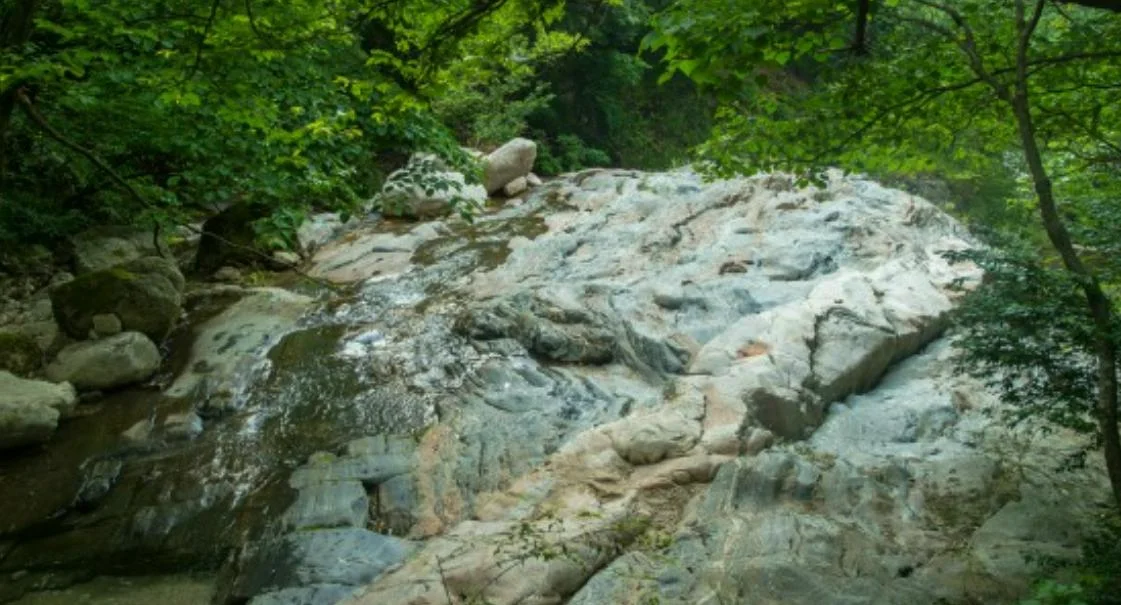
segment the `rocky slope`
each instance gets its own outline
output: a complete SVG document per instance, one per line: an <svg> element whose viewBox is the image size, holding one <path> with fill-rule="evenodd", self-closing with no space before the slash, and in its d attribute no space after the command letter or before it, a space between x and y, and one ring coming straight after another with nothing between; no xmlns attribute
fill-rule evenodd
<svg viewBox="0 0 1121 605"><path fill-rule="evenodd" d="M1034 441L988 420L993 397L952 371L952 345L941 337L960 290L981 278L973 266L948 264L940 253L971 245L961 226L922 199L865 181L835 176L824 189L800 189L781 175L707 183L690 172L592 171L558 179L468 224L456 218L417 223L375 220L334 228L306 267L309 273L348 289L322 301L280 290L221 289L192 295L200 310L170 388L148 405L117 408L115 437L77 450L113 479L91 484L96 497L82 510L67 509L46 526L25 508L10 519L0 542L0 572L38 578L78 569L115 574L145 558L149 574L212 566L229 551L217 601L267 604L510 603L994 603L1014 597L1032 573L1026 554L1070 555L1105 490L1099 468L1060 474L1056 466L1083 445L1065 434ZM73 494L92 473L54 475L50 487Z"/></svg>

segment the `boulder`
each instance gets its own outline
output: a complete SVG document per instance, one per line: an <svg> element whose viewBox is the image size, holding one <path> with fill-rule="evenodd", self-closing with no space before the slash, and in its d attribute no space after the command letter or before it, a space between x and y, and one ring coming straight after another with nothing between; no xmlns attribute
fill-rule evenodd
<svg viewBox="0 0 1121 605"><path fill-rule="evenodd" d="M210 218L203 224L202 233L195 259L195 270L204 274L211 274L224 266L250 265L268 256L267 251L258 246L254 222L269 215L269 210L264 204L236 203Z"/></svg>
<svg viewBox="0 0 1121 605"><path fill-rule="evenodd" d="M74 388L68 384L54 384L42 381L22 379L6 371L0 371L0 449L4 449L45 442L50 438L57 426L58 420L72 412L77 400Z"/></svg>
<svg viewBox="0 0 1121 605"><path fill-rule="evenodd" d="M157 342L166 337L181 314L181 294L185 286L184 278L174 264L161 258L146 257L118 265L108 269L85 274L52 290L50 296L55 317L61 328L74 338L85 339L94 327L94 316L114 313L120 321L123 330L141 332Z"/></svg>
<svg viewBox="0 0 1121 605"><path fill-rule="evenodd" d="M82 342L64 348L46 370L47 377L56 382L68 382L81 390L94 390L109 389L143 381L158 370L161 360L160 353L155 344L143 334L136 332L125 332L102 340Z"/></svg>
<svg viewBox="0 0 1121 605"><path fill-rule="evenodd" d="M385 216L422 219L446 215L457 209L482 207L487 198L487 193L480 185L468 185L463 174L449 170L443 162L433 156L419 154L412 157L407 166L390 174L375 201Z"/></svg>
<svg viewBox="0 0 1121 605"><path fill-rule="evenodd" d="M77 235L72 240L74 270L79 275L103 270L125 262L148 256L160 256L162 251L157 248L156 241L151 231L124 226L106 226L91 229Z"/></svg>
<svg viewBox="0 0 1121 605"><path fill-rule="evenodd" d="M535 142L522 138L515 138L488 155L484 163L484 185L488 194L492 194L499 191L508 184L520 177L526 177L531 171L537 155L537 147Z"/></svg>

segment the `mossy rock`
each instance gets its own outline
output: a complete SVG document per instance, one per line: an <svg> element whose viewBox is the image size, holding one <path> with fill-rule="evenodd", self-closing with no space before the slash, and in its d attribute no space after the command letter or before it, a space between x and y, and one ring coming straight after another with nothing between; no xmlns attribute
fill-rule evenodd
<svg viewBox="0 0 1121 605"><path fill-rule="evenodd" d="M161 341L171 330L181 313L182 291L185 286L184 278L172 262L156 257L147 257L124 263L111 268L83 275L52 290L50 296L55 317L62 329L77 340L86 338L93 327L93 317L100 314L114 314L121 319L122 330L141 332L156 342Z"/></svg>
<svg viewBox="0 0 1121 605"><path fill-rule="evenodd" d="M28 335L16 332L0 331L0 371L7 371L17 376L29 377L42 367L43 359L43 353L40 349L35 339Z"/></svg>

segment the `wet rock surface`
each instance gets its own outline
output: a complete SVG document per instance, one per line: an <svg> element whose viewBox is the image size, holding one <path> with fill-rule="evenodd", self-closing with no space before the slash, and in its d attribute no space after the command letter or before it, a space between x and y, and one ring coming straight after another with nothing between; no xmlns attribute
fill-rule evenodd
<svg viewBox="0 0 1121 605"><path fill-rule="evenodd" d="M595 170L558 179L529 192L522 203L479 215L472 225L454 218L418 224L375 217L347 227L317 246L307 272L346 287L314 298L277 289L220 288L186 296L194 317L156 378L167 389L112 393L60 428L43 453L0 462L3 489L40 494L27 503L4 503L0 571L30 576L224 568L217 602L417 604L484 598L494 603L641 603L656 595L663 602L922 602L927 594L953 602L990 602L1023 588L1028 550L1067 555L1103 484L1097 467L1056 481L1044 462L1078 445L1068 437L1032 444L1013 456L997 447L1017 441L984 418L992 396L950 372L950 345L940 338L959 293L952 285L980 279L974 266L947 264L941 253L972 245L963 228L920 198L857 179L833 178L824 189L798 190L781 175L707 183L690 172L658 174ZM1084 506L1055 522L1064 491L1079 494Z"/></svg>

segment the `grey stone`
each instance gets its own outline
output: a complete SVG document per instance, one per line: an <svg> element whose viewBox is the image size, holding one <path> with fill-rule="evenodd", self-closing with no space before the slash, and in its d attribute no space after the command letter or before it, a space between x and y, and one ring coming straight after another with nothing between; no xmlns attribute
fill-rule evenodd
<svg viewBox="0 0 1121 605"><path fill-rule="evenodd" d="M529 186L527 178L523 176L515 179L506 184L502 189L503 193L506 197L514 197L523 193L529 189Z"/></svg>
<svg viewBox="0 0 1121 605"><path fill-rule="evenodd" d="M167 389L167 396L183 398L194 398L201 414L221 414L239 406L256 369L266 360L267 353L286 333L294 328L297 321L311 306L311 298L279 289L262 288L244 291L245 296L214 317L195 328L195 336L186 368Z"/></svg>
<svg viewBox="0 0 1121 605"><path fill-rule="evenodd" d="M46 407L56 410L62 418L68 417L74 410L77 403L77 398L74 387L68 383L54 384L49 382L20 378L7 371L0 371L0 401L14 406Z"/></svg>
<svg viewBox="0 0 1121 605"><path fill-rule="evenodd" d="M0 371L0 450L46 442L53 434L60 418L69 414L74 408L77 399L73 388L68 384L57 384L20 378L8 372Z"/></svg>
<svg viewBox="0 0 1121 605"><path fill-rule="evenodd" d="M144 335L137 332L125 332L102 340L77 343L63 349L58 356L46 369L47 376L54 382L68 382L81 390L94 390L109 389L143 381L153 375L160 367L161 357L156 345Z"/></svg>
<svg viewBox="0 0 1121 605"><path fill-rule="evenodd" d="M300 257L297 253L288 251L277 251L272 254L272 258L275 263L282 268L288 268L298 266L301 261Z"/></svg>
<svg viewBox="0 0 1121 605"><path fill-rule="evenodd" d="M377 523L379 527L384 527L391 535L407 535L416 521L416 513L420 500L413 477L409 475L397 475L377 485Z"/></svg>
<svg viewBox="0 0 1121 605"><path fill-rule="evenodd" d="M400 564L413 551L409 542L362 529L332 529L317 531L305 531L289 534L272 543L264 545L244 566L244 570L235 582L234 594L246 597L292 588L328 585L359 587L372 581L388 569Z"/></svg>
<svg viewBox="0 0 1121 605"><path fill-rule="evenodd" d="M20 378L6 371L0 371L0 449L4 449L45 442L52 436L60 419L68 417L76 407L77 397L74 389L69 383L55 384L47 382Z"/></svg>
<svg viewBox="0 0 1121 605"><path fill-rule="evenodd" d="M487 156L484 162L484 186L488 194L492 194L500 190L510 182L520 177L524 177L531 172L537 153L537 147L534 142L523 138L517 138L508 142Z"/></svg>
<svg viewBox="0 0 1121 605"><path fill-rule="evenodd" d="M204 429L202 418L196 412L183 412L185 413L172 414L168 415L163 424L163 433L166 438L173 441L187 441L192 440L201 435Z"/></svg>
<svg viewBox="0 0 1121 605"><path fill-rule="evenodd" d="M312 484L302 487L296 500L284 514L284 525L291 530L317 529L341 527L364 528L369 515L369 500L363 485L356 481L336 481Z"/></svg>

